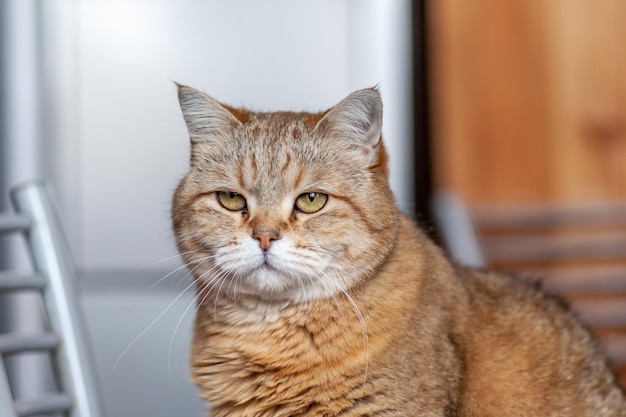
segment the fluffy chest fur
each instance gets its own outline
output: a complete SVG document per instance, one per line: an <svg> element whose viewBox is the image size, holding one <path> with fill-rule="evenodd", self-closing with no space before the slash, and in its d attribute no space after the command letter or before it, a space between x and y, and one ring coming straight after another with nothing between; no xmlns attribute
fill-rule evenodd
<svg viewBox="0 0 626 417"><path fill-rule="evenodd" d="M367 336L362 331L357 317L336 317L337 311L304 311L286 307L279 318L271 319L257 319L247 323L221 325L207 317L198 317L196 331L196 341L193 347L194 378L204 394L215 405L214 415L244 416L283 415L287 416L335 414L350 407L364 395L370 353ZM339 322L328 318L332 314ZM339 323L345 320L356 320L352 322Z"/></svg>

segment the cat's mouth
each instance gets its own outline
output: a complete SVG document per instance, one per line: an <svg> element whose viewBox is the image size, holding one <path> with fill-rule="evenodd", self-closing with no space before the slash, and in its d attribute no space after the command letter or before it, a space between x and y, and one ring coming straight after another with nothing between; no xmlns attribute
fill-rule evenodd
<svg viewBox="0 0 626 417"><path fill-rule="evenodd" d="M332 271L332 262L328 256L322 257L316 252L294 247L286 236L265 250L259 248L258 242L250 240L242 242L239 246L226 246L216 252L214 259L215 265L210 276L222 277L216 279L208 278L209 282L223 279L226 285L221 288L231 288L226 293L232 294L237 293L272 300L287 300L292 301L306 300L334 295L338 291L336 281L341 283L341 279L329 273L329 266ZM221 284L212 284L219 289Z"/></svg>
<svg viewBox="0 0 626 417"><path fill-rule="evenodd" d="M285 273L286 271L279 267L278 258L274 255L268 252L262 254L261 265L260 263L259 269L262 269L273 272Z"/></svg>

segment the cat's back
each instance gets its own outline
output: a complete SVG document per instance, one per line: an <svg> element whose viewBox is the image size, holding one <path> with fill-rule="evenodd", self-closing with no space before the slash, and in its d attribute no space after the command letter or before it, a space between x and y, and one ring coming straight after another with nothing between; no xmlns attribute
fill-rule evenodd
<svg viewBox="0 0 626 417"><path fill-rule="evenodd" d="M538 286L507 275L492 272L458 268L457 276L466 293L466 303L455 312L459 324L455 330L458 344L463 347L463 359L465 374L462 391L463 416L483 415L590 416L626 416L624 398L589 332L582 326L563 301L542 291Z"/></svg>

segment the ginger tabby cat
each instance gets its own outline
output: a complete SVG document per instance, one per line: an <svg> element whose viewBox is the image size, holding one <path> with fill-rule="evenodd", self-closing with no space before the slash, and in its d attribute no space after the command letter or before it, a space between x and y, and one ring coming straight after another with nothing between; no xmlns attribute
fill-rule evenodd
<svg viewBox="0 0 626 417"><path fill-rule="evenodd" d="M259 113L224 106L203 93L179 84L179 100L191 140L190 170L178 187L173 200L173 223L179 251L195 278L198 304L192 353L193 378L203 396L213 407L211 416L626 416L626 401L591 337L561 301L507 275L456 266L397 208L388 184L387 156L381 139L382 101L375 88L357 91L326 112L317 114L281 112Z"/></svg>

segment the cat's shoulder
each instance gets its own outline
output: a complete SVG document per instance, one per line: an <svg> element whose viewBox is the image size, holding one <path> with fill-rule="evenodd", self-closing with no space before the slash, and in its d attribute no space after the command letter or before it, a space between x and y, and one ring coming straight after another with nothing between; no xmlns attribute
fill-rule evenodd
<svg viewBox="0 0 626 417"><path fill-rule="evenodd" d="M585 333L579 319L569 304L562 296L548 291L544 288L540 279L530 279L512 274L483 269L475 269L456 266L455 271L467 297L469 314L484 325L498 325L516 329L521 334L533 334L533 329L548 333L563 331L568 331L581 334Z"/></svg>

